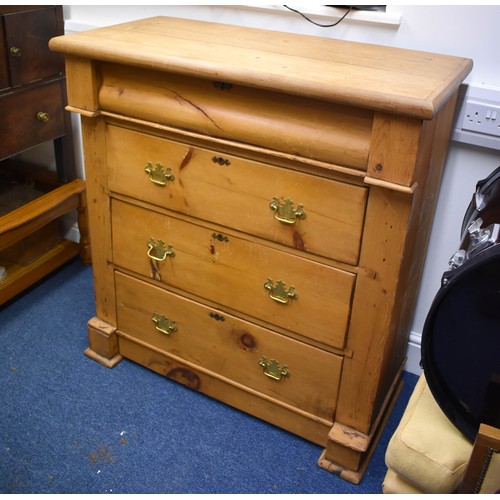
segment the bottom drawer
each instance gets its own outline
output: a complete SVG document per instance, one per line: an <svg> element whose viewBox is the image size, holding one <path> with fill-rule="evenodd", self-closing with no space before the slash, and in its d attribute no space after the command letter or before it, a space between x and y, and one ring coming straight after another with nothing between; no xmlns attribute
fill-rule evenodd
<svg viewBox="0 0 500 500"><path fill-rule="evenodd" d="M321 350L244 321L221 311L215 310L157 287L117 272L116 278L118 329L134 339L181 360L230 383L262 394L277 401L278 405L289 406L333 423L343 358ZM189 384L204 393L200 380ZM274 366L273 359L280 365Z"/></svg>

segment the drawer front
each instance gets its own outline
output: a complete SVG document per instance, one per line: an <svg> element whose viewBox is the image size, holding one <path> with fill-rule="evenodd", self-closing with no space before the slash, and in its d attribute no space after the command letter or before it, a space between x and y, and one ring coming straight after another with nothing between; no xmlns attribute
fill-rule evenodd
<svg viewBox="0 0 500 500"><path fill-rule="evenodd" d="M4 16L7 54L10 70L12 86L17 86L48 77L62 74L64 70L64 60L62 56L49 50L48 43L50 39L60 34L57 24L55 7L8 14Z"/></svg>
<svg viewBox="0 0 500 500"><path fill-rule="evenodd" d="M64 132L62 83L58 81L46 85L8 94L0 97L0 129L10 133L3 135L0 144L0 160L43 142L60 137Z"/></svg>
<svg viewBox="0 0 500 500"><path fill-rule="evenodd" d="M366 188L325 179L199 148L114 126L107 125L107 138L108 185L110 190L229 227L311 253L357 265L367 195Z"/></svg>
<svg viewBox="0 0 500 500"><path fill-rule="evenodd" d="M225 378L327 420L333 421L342 364L342 358L243 321L228 314L204 306L120 273L115 273L116 281L118 329L133 337L154 347Z"/></svg>
<svg viewBox="0 0 500 500"><path fill-rule="evenodd" d="M355 278L353 274L301 258L236 237L216 232L212 229L131 205L114 199L112 205L113 261L116 265L196 295L337 348L343 348L350 308L351 297Z"/></svg>
<svg viewBox="0 0 500 500"><path fill-rule="evenodd" d="M259 146L288 154L342 165L365 171L367 167L373 118L373 112L297 96L247 87L220 85L216 82L106 63L100 69L99 105L104 110L153 122Z"/></svg>
<svg viewBox="0 0 500 500"><path fill-rule="evenodd" d="M0 90L10 87L9 80L7 59L5 55L6 53L6 48L4 36L4 29L3 24L0 19Z"/></svg>

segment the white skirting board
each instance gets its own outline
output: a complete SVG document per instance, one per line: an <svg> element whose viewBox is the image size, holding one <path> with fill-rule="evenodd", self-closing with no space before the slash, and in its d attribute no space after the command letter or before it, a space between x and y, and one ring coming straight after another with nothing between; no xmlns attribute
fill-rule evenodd
<svg viewBox="0 0 500 500"><path fill-rule="evenodd" d="M411 332L408 344L407 351L407 360L405 365L404 370L414 374L419 375L422 373L422 368L420 367L421 353L421 337L422 339L421 333Z"/></svg>

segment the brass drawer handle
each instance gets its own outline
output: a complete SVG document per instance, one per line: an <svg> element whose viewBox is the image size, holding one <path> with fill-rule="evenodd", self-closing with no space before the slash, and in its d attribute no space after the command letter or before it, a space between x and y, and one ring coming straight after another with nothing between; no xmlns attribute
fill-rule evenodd
<svg viewBox="0 0 500 500"><path fill-rule="evenodd" d="M276 212L274 216L279 222L286 224L295 224L298 219L303 219L307 216L303 209L303 205L299 204L296 209L293 206L293 201L288 198L281 202L278 197L274 197L272 201L270 202L269 207Z"/></svg>
<svg viewBox="0 0 500 500"><path fill-rule="evenodd" d="M37 119L41 122L45 123L49 121L49 114L41 111L37 113Z"/></svg>
<svg viewBox="0 0 500 500"><path fill-rule="evenodd" d="M20 48L18 47L12 46L9 51L12 56L16 57L20 57L22 54L22 52Z"/></svg>
<svg viewBox="0 0 500 500"><path fill-rule="evenodd" d="M275 301L282 304L287 304L290 299L297 299L298 296L293 286L287 286L283 281L279 280L275 283L273 281L270 277L264 284L264 288L268 290L270 298Z"/></svg>
<svg viewBox="0 0 500 500"><path fill-rule="evenodd" d="M156 261L161 262L165 260L169 256L175 256L175 253L171 245L166 246L162 240L155 241L153 238L149 238L147 245L148 249L147 256L152 259Z"/></svg>
<svg viewBox="0 0 500 500"><path fill-rule="evenodd" d="M177 331L177 326L175 322L169 319L164 315L160 315L155 312L152 316L152 322L155 323L155 328L162 333L168 335Z"/></svg>
<svg viewBox="0 0 500 500"><path fill-rule="evenodd" d="M278 381L285 377L291 376L290 375L287 365L280 367L278 362L274 359L269 360L263 355L259 360L259 364L263 369L265 375L270 378Z"/></svg>
<svg viewBox="0 0 500 500"><path fill-rule="evenodd" d="M165 186L168 181L173 181L175 178L171 171L170 167L165 167L159 162L156 163L154 167L151 162L148 162L144 170L149 176L149 180L153 183L160 186Z"/></svg>

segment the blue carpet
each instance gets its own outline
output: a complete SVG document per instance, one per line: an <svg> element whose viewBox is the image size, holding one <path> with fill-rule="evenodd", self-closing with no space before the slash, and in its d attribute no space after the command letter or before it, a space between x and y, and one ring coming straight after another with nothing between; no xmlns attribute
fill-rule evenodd
<svg viewBox="0 0 500 500"><path fill-rule="evenodd" d="M95 314L91 269L74 260L0 309L0 493L86 494L91 493L133 494L148 493L164 494L205 493L304 494L381 493L381 485L386 472L384 457L387 444L401 417L417 379L414 374L404 373L405 385L361 484L353 485L316 466L322 448L162 377L126 359L110 370L85 357L87 320Z"/></svg>

